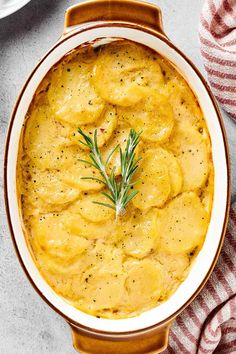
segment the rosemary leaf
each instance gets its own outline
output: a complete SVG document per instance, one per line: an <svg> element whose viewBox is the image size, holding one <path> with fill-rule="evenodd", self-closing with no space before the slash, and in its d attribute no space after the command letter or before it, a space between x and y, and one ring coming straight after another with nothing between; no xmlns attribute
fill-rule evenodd
<svg viewBox="0 0 236 354"><path fill-rule="evenodd" d="M116 145L114 149L112 149L107 158L105 164L106 167L110 161L111 158L113 154L117 149L119 147L119 143L118 145Z"/></svg>
<svg viewBox="0 0 236 354"><path fill-rule="evenodd" d="M116 208L112 205L109 204L96 201L93 201L94 204L96 204L104 206L110 208L114 210L116 210Z"/></svg>
<svg viewBox="0 0 236 354"><path fill-rule="evenodd" d="M102 194L112 201L114 203L115 203L114 198L112 196L105 192L101 192L101 194Z"/></svg>
<svg viewBox="0 0 236 354"><path fill-rule="evenodd" d="M104 181L95 177L81 177L81 179L86 180L94 180L101 183L106 184Z"/></svg>
<svg viewBox="0 0 236 354"><path fill-rule="evenodd" d="M98 167L94 164L92 162L81 159L78 159L78 161L85 163L96 168Z"/></svg>

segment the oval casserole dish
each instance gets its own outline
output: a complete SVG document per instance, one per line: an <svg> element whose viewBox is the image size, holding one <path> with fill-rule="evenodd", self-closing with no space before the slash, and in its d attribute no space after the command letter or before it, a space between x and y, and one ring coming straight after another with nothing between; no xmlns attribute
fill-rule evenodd
<svg viewBox="0 0 236 354"><path fill-rule="evenodd" d="M230 187L229 154L222 119L210 89L199 72L185 55L178 50L165 35L163 29L160 9L152 5L133 0L113 1L98 0L85 2L71 7L66 11L64 33L57 43L49 50L32 72L25 84L19 96L12 114L6 143L5 158L5 197L7 214L12 237L19 260L29 279L42 298L56 311L63 316L71 326L74 346L79 351L85 353L123 353L127 354L161 352L168 346L168 331L172 321L196 296L202 288L209 277L217 261L223 242L227 224L230 201ZM46 74L64 55L80 45L97 42L104 43L109 42L109 38L127 39L144 45L156 51L166 58L177 68L188 83L197 97L207 124L212 144L212 155L215 175L213 204L211 218L205 242L192 267L188 276L173 295L164 303L157 307L132 318L115 320L97 318L82 312L70 305L54 292L41 276L30 254L24 235L20 212L18 206L16 187L16 169L19 143L20 143L22 126L31 101L38 86Z"/></svg>

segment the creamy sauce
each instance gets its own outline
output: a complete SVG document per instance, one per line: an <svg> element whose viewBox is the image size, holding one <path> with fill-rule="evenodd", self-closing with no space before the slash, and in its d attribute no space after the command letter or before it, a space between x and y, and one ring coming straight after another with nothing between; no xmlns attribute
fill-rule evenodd
<svg viewBox="0 0 236 354"><path fill-rule="evenodd" d="M125 318L137 315L158 305L169 298L188 274L192 261L203 245L211 213L214 179L210 139L202 112L196 98L185 80L169 62L158 54L143 46L127 41L117 41L95 49L89 46L72 51L50 70L39 86L29 109L22 134L22 142L19 150L17 179L19 201L22 212L26 238L35 261L42 275L55 292L80 310L96 316L108 318ZM93 203L93 201L107 202L107 198L101 194L105 187L97 181L80 179L87 176L99 177L98 171L78 159L88 159L89 152L79 141L78 127L91 136L98 129L98 143L104 159L118 143L124 149L130 129L142 130L141 139L136 152L142 159L139 163L139 169L134 177L135 187L140 192L129 204L124 215L116 219L114 210ZM117 179L120 174L119 155L117 151L108 166L109 172L115 164Z"/></svg>

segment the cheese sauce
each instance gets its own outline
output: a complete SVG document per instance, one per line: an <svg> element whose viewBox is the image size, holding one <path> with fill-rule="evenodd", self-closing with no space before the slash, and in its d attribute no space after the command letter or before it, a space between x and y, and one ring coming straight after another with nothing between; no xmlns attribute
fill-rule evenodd
<svg viewBox="0 0 236 354"><path fill-rule="evenodd" d="M95 316L118 319L135 316L158 305L169 298L188 274L192 262L203 245L210 218L213 197L214 177L211 153L211 144L205 121L197 100L187 83L170 62L149 48L124 40L94 48L90 45L72 51L50 70L39 86L26 116L19 153L17 175L19 200L27 241L37 266L45 279L55 292L80 310ZM104 185L96 180L80 179L89 176L101 178L96 168L81 161L89 159L89 151L79 141L78 127L91 137L97 128L99 145L104 160L118 143L124 150L131 127L143 133L136 152L141 159L138 171L134 176L135 188L139 192L128 205L125 214L116 218L115 211L92 201L106 203L110 200L100 192L106 191ZM107 168L109 174L114 166L118 180L121 172L119 154L116 150Z"/></svg>

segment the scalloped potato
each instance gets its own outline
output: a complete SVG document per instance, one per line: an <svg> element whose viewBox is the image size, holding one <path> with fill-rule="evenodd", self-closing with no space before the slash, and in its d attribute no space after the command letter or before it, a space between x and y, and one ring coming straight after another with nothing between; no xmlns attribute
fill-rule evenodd
<svg viewBox="0 0 236 354"><path fill-rule="evenodd" d="M181 191L183 178L180 166L174 155L162 148L148 150L143 153L143 158L140 164L140 167L134 178L139 192L135 199L134 197L133 203L136 207L142 210L145 210L155 206L158 207L162 207L169 198L175 196Z"/></svg>
<svg viewBox="0 0 236 354"><path fill-rule="evenodd" d="M104 108L105 103L101 97L96 92L94 87L90 82L91 73L90 73L93 66L93 62L96 57L92 50L89 54L88 51L86 56L81 53L81 59L79 64L77 58L72 55L67 57L55 70L51 77L50 83L48 89L48 98L50 106L57 118L63 122L68 123L76 127L79 124L86 124L95 122L100 116Z"/></svg>
<svg viewBox="0 0 236 354"><path fill-rule="evenodd" d="M147 96L134 106L124 109L119 109L118 112L122 117L131 126L142 132L142 138L144 141L158 143L163 143L168 140L171 134L174 124L174 119L173 110L167 96L153 90L149 90Z"/></svg>
<svg viewBox="0 0 236 354"><path fill-rule="evenodd" d="M108 105L101 115L98 121L94 125L90 124L80 125L80 127L84 132L85 134L90 135L94 135L94 131L97 130L97 132L98 146L101 147L109 140L111 136L114 132L117 124L117 115L115 107ZM76 129L72 129L70 137L72 143L77 144L78 144L81 138ZM80 148L87 150L85 146L80 144Z"/></svg>
<svg viewBox="0 0 236 354"><path fill-rule="evenodd" d="M39 271L54 291L75 307L94 316L113 319L132 317L157 306L167 300L187 277L195 258L203 245L210 220L213 201L214 179L214 170L211 154L211 143L204 117L194 93L179 72L164 57L146 47L127 40L116 40L108 44L96 47L91 44L76 49L69 53L47 73L38 88L27 113L18 154L17 179L17 190L26 239ZM131 128L141 133L140 140L135 151L135 158L140 158L129 188L138 192L126 207L125 212L117 217L115 211L106 205L112 202L107 196L109 189L95 165L89 164L89 147L80 143L79 127L89 138L97 130L98 146L104 163L110 157L104 169L109 176L113 170L116 183L122 182L122 168L119 149L125 150ZM117 147L112 156L110 152Z"/></svg>
<svg viewBox="0 0 236 354"><path fill-rule="evenodd" d="M196 130L191 125L186 123L187 124L182 124L176 125L176 128L169 142L168 147L173 153L177 158L182 169L183 177L183 191L190 191L198 189L202 187L206 181L208 177L210 164L210 152L207 143L207 138L200 133Z"/></svg>
<svg viewBox="0 0 236 354"><path fill-rule="evenodd" d="M154 88L156 91L164 82L163 76L159 64L155 62L149 52L144 51L141 46L131 46L124 41L115 46L109 45L101 47L99 55L93 68L93 74L92 79L95 87L99 95L112 104L126 107L135 105L144 97L148 96L149 88Z"/></svg>
<svg viewBox="0 0 236 354"><path fill-rule="evenodd" d="M166 205L163 209L159 211L159 216L157 221L160 239L160 248L171 254L185 253L190 252L202 246L208 225L209 220L209 216L196 193L192 192L181 194Z"/></svg>

